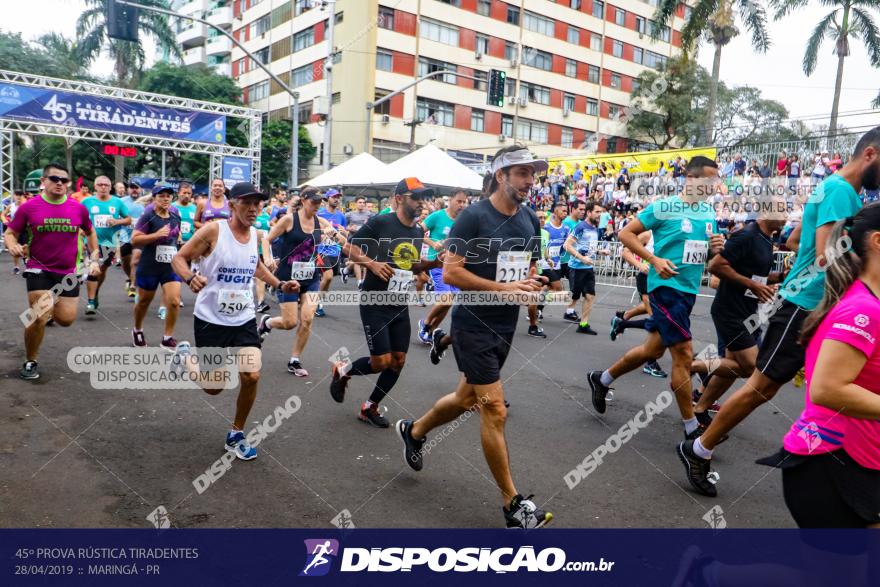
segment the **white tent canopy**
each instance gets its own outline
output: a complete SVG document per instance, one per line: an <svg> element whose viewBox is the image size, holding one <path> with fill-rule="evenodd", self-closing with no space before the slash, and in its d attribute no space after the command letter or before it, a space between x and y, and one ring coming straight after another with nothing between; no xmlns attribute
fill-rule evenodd
<svg viewBox="0 0 880 587"><path fill-rule="evenodd" d="M360 186L368 186L379 183L383 183L386 173L387 165L368 153L364 152L354 157L318 176L298 186L333 187Z"/></svg>
<svg viewBox="0 0 880 587"><path fill-rule="evenodd" d="M405 177L417 177L424 185L450 189L461 188L477 192L481 191L483 180L481 176L458 161L434 145L427 145L385 166L381 176L383 180L375 183L395 184Z"/></svg>

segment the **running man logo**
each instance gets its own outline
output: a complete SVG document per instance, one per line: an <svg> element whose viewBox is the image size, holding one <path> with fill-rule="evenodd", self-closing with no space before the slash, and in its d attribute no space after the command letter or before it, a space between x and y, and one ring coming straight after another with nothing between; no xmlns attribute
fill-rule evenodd
<svg viewBox="0 0 880 587"><path fill-rule="evenodd" d="M815 422L811 421L806 426L802 427L798 433L798 436L806 443L809 453L812 453L822 442L818 426Z"/></svg>
<svg viewBox="0 0 880 587"><path fill-rule="evenodd" d="M706 512L702 518L712 529L719 530L726 528L727 524L723 510L720 505L716 505Z"/></svg>
<svg viewBox="0 0 880 587"><path fill-rule="evenodd" d="M307 559L304 567L299 576L308 576L312 577L325 575L330 571L332 559L338 555L339 551L339 545L337 540L331 539L306 539L304 542L306 547Z"/></svg>
<svg viewBox="0 0 880 587"><path fill-rule="evenodd" d="M419 252L411 242L401 242L395 246L391 254L392 259L395 265L400 269L406 271L410 270L413 264L419 260Z"/></svg>

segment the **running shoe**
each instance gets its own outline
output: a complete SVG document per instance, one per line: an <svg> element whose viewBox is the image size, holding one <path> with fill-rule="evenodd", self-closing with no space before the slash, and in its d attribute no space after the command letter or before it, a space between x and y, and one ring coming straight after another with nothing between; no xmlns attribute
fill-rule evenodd
<svg viewBox="0 0 880 587"><path fill-rule="evenodd" d="M350 376L339 375L339 363L334 363L332 367L332 377L330 387L330 393L333 399L338 403L343 403L345 396L346 389Z"/></svg>
<svg viewBox="0 0 880 587"><path fill-rule="evenodd" d="M135 301L136 293L136 288L133 286L129 285L127 288L127 294L129 298L133 301Z"/></svg>
<svg viewBox="0 0 880 587"><path fill-rule="evenodd" d="M315 312L315 316L318 317L322 317L326 316L326 314L322 304L319 304Z"/></svg>
<svg viewBox="0 0 880 587"><path fill-rule="evenodd" d="M144 335L143 331L138 331L132 330L132 334L133 344L134 347L145 347L147 346Z"/></svg>
<svg viewBox="0 0 880 587"><path fill-rule="evenodd" d="M588 381L592 394L592 404L599 414L606 412L606 398L611 388L602 384L601 379L602 371L592 371L588 373Z"/></svg>
<svg viewBox="0 0 880 587"><path fill-rule="evenodd" d="M268 315L263 315L260 319L258 327L258 333L261 339L264 340L271 330L268 325L268 322L272 317Z"/></svg>
<svg viewBox="0 0 880 587"><path fill-rule="evenodd" d="M586 325L579 325L576 331L578 333L586 334L591 335L598 335L597 331L593 330L588 324Z"/></svg>
<svg viewBox="0 0 880 587"><path fill-rule="evenodd" d="M117 260L115 263L116 268L117 267L121 267L122 265L122 264L121 260Z"/></svg>
<svg viewBox="0 0 880 587"><path fill-rule="evenodd" d="M256 307L256 312L259 313L265 313L269 312L270 308L269 304L264 301L257 306Z"/></svg>
<svg viewBox="0 0 880 587"><path fill-rule="evenodd" d="M86 306L85 313L85 315L95 315L97 310L96 304L92 301L88 301Z"/></svg>
<svg viewBox="0 0 880 587"><path fill-rule="evenodd" d="M227 434L225 445L226 451L233 452L238 459L243 460L252 460L257 458L257 452L255 448L250 445L242 431L232 431Z"/></svg>
<svg viewBox="0 0 880 587"><path fill-rule="evenodd" d="M694 440L689 439L677 445L677 453L679 458L685 467L688 480L692 487L699 493L706 496L713 497L717 497L717 489L714 483L708 478L711 471L711 460L701 458L694 453L693 448Z"/></svg>
<svg viewBox="0 0 880 587"><path fill-rule="evenodd" d="M708 412L695 412L695 416L697 419L700 425L706 428L711 424L713 420L711 416Z"/></svg>
<svg viewBox="0 0 880 587"><path fill-rule="evenodd" d="M692 401L695 406L700 400L703 394L697 390L693 390L692 395ZM718 402L712 402L714 403L708 408L707 412L716 412L716 413L720 410L721 406Z"/></svg>
<svg viewBox="0 0 880 587"><path fill-rule="evenodd" d="M656 361L650 361L644 365L643 369L643 373L659 378L665 378L669 375L662 369Z"/></svg>
<svg viewBox="0 0 880 587"><path fill-rule="evenodd" d="M621 322L624 320L618 316L614 316L611 321L611 326L609 334L611 341L615 341L618 336L624 332L619 330Z"/></svg>
<svg viewBox="0 0 880 587"><path fill-rule="evenodd" d="M21 272L20 268L16 266L17 267L13 267L12 271L13 275L19 275Z"/></svg>
<svg viewBox="0 0 880 587"><path fill-rule="evenodd" d="M543 312L540 308L537 312L537 320L540 322L542 322L544 317Z"/></svg>
<svg viewBox="0 0 880 587"><path fill-rule="evenodd" d="M160 342L160 347L166 350L173 352L176 350L178 344L176 340L172 337L163 337L161 344Z"/></svg>
<svg viewBox="0 0 880 587"><path fill-rule="evenodd" d="M430 330L426 326L424 320L418 320L418 335L419 339L423 344L428 345L432 345L432 336Z"/></svg>
<svg viewBox="0 0 880 587"><path fill-rule="evenodd" d="M290 360L287 365L287 371L293 374L298 377L308 377L309 374L307 370L304 368L299 360Z"/></svg>
<svg viewBox="0 0 880 587"><path fill-rule="evenodd" d="M512 500L508 508L503 508L507 528L538 529L551 522L553 518L553 514L540 509L530 500L535 496L531 495L525 498L518 493Z"/></svg>
<svg viewBox="0 0 880 587"><path fill-rule="evenodd" d="M421 471L423 466L423 456L421 452L426 438L417 439L413 437L411 432L414 420L404 419L396 422L396 429L404 444L404 458L407 464L415 471Z"/></svg>
<svg viewBox="0 0 880 587"><path fill-rule="evenodd" d="M340 268L340 276L343 284L347 284L348 282L349 277L348 268L344 266Z"/></svg>
<svg viewBox="0 0 880 587"><path fill-rule="evenodd" d="M530 325L527 332L528 336L536 337L541 338L547 338L547 336L543 330L543 329L536 325Z"/></svg>
<svg viewBox="0 0 880 587"><path fill-rule="evenodd" d="M382 414L378 409L378 405L374 404L368 407L367 403L363 403L358 416L358 419L373 426L381 428L386 428L390 427L390 423Z"/></svg>
<svg viewBox="0 0 880 587"><path fill-rule="evenodd" d="M431 335L431 342L430 359L432 364L437 365L443 357L448 347L443 345L442 340L446 333L441 328L435 329Z"/></svg>
<svg viewBox="0 0 880 587"><path fill-rule="evenodd" d="M170 362L169 367L170 371L178 378L182 378L186 370L185 363L189 358L191 354L191 344L187 341L180 341L174 350L174 354Z"/></svg>
<svg viewBox="0 0 880 587"><path fill-rule="evenodd" d="M573 312L565 312L563 316L563 319L571 322L575 322L579 323L580 322L580 318L576 312L572 311Z"/></svg>
<svg viewBox="0 0 880 587"><path fill-rule="evenodd" d="M695 412L698 422L698 428L691 432L685 434L685 440L694 440L702 436L708 428L709 424L703 424L701 420L701 415ZM725 434L719 439L718 444L721 444L729 439L729 435ZM707 420L711 423L711 417ZM703 416L707 416L707 414L703 414Z"/></svg>
<svg viewBox="0 0 880 587"><path fill-rule="evenodd" d="M20 377L25 380L34 380L39 379L40 375L38 371L38 364L36 361L28 360L23 365L20 370Z"/></svg>
<svg viewBox="0 0 880 587"><path fill-rule="evenodd" d="M164 321L166 318L167 314L167 310L165 306L160 306L158 309L157 315L159 319Z"/></svg>
<svg viewBox="0 0 880 587"><path fill-rule="evenodd" d="M625 313L626 312L618 310L620 311L615 311L615 317L619 318L619 319L623 320L625 316Z"/></svg>

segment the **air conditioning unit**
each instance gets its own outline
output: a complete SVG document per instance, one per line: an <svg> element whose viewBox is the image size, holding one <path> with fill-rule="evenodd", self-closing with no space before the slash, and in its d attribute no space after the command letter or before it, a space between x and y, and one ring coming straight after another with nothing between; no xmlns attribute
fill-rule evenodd
<svg viewBox="0 0 880 587"><path fill-rule="evenodd" d="M567 108L563 108L562 116L564 117L568 117L570 115L571 111L571 110L566 107Z"/></svg>
<svg viewBox="0 0 880 587"><path fill-rule="evenodd" d="M499 134L498 137L499 142L506 142L507 137L503 134Z"/></svg>
<svg viewBox="0 0 880 587"><path fill-rule="evenodd" d="M343 152L345 155L349 155L353 154L354 148L351 144L345 144L343 147Z"/></svg>
<svg viewBox="0 0 880 587"><path fill-rule="evenodd" d="M475 52L475 59L478 60L478 61L482 59L483 55L483 54L481 51L477 50Z"/></svg>
<svg viewBox="0 0 880 587"><path fill-rule="evenodd" d="M516 57L515 57L510 60L510 66L513 68L517 67L518 63L518 61Z"/></svg>
<svg viewBox="0 0 880 587"><path fill-rule="evenodd" d="M528 104L528 100L526 96L519 96L517 100L518 103L520 107L526 107Z"/></svg>
<svg viewBox="0 0 880 587"><path fill-rule="evenodd" d="M384 124L386 125L390 123L390 115L386 114L383 114L382 117L382 124Z"/></svg>
<svg viewBox="0 0 880 587"><path fill-rule="evenodd" d="M517 102L517 97L515 96L509 96L508 99L508 104L511 105L515 105Z"/></svg>

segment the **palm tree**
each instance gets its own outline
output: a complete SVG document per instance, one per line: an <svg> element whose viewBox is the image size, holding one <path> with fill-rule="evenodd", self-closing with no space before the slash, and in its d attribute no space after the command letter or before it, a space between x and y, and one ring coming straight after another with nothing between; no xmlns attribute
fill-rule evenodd
<svg viewBox="0 0 880 587"><path fill-rule="evenodd" d="M47 54L60 72L65 72L65 76L72 79L85 80L90 78L80 54L77 44L73 41L56 32L48 32L36 39L35 44L45 50Z"/></svg>
<svg viewBox="0 0 880 587"><path fill-rule="evenodd" d="M706 37L715 47L705 126L705 140L708 145L713 141L715 119L722 50L728 44L740 33L737 23L738 18L751 35L753 48L760 53L765 53L771 44L766 27L766 13L760 0L696 0L690 16L681 32L682 48L686 55L692 53L697 46L700 39ZM657 39L661 28L671 20L681 0L660 0L654 19L657 24L651 32L652 38Z"/></svg>
<svg viewBox="0 0 880 587"><path fill-rule="evenodd" d="M80 57L88 65L105 50L115 63L115 82L120 85L130 85L142 70L146 62L146 56L141 43L112 39L107 36L107 28L105 8L107 0L85 0L88 7L80 16L77 22L77 38L81 39L78 45ZM140 10L138 24L140 34L151 36L164 48L168 49L174 56L181 57L181 51L176 42L176 37L165 15L145 10ZM138 0L140 4L164 8L168 8L168 0Z"/></svg>
<svg viewBox="0 0 880 587"><path fill-rule="evenodd" d="M831 139L836 133L844 65L846 57L850 55L850 38L860 38L866 48L872 65L880 67L880 32L868 10L880 7L880 0L822 0L822 4L835 7L832 11L820 19L807 41L802 65L804 73L809 76L814 72L818 57L818 52L826 38L834 42L833 52L837 55L837 68L834 95L827 137ZM773 20L780 20L792 11L807 6L809 0L769 0L775 11Z"/></svg>

